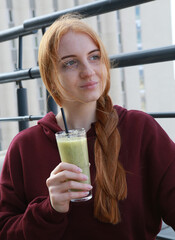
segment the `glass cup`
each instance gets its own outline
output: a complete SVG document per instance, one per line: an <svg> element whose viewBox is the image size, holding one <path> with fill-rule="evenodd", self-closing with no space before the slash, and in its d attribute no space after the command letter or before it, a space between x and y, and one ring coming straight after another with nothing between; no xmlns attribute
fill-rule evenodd
<svg viewBox="0 0 175 240"><path fill-rule="evenodd" d="M67 133L64 131L58 132L55 134L59 152L60 153L61 161L69 163L74 164L80 168L82 169L82 173L88 176L88 180L81 182L91 184L90 175L88 151L86 133L84 128L80 129L75 129L71 130ZM86 201L92 198L92 190L90 190L88 195L84 197L76 199L72 199L71 201L73 202L77 202ZM72 189L69 191L82 191L80 190Z"/></svg>

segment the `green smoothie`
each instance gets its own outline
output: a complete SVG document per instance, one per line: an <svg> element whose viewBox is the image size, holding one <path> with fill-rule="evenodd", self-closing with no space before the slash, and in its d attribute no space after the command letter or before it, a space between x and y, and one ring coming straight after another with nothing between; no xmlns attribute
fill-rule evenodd
<svg viewBox="0 0 175 240"><path fill-rule="evenodd" d="M76 165L82 169L83 173L84 174L88 176L88 180L87 181L83 181L90 184L90 180L89 161L88 154L87 141L86 137L79 136L79 137L74 136L70 135L68 138L67 136L65 137L57 138L58 149L59 149L61 160L63 162L71 163Z"/></svg>
<svg viewBox="0 0 175 240"><path fill-rule="evenodd" d="M88 180L81 182L91 184L90 176L89 163L88 151L86 133L84 128L80 129L76 129L70 130L67 134L65 131L59 132L55 134L56 136L57 143L62 163L63 162L65 162L77 165L78 167L82 169L82 173L88 176ZM86 201L92 198L92 190L91 192L90 190L88 195L82 198L76 199L71 199L72 202ZM82 190L72 189L69 191L80 191Z"/></svg>

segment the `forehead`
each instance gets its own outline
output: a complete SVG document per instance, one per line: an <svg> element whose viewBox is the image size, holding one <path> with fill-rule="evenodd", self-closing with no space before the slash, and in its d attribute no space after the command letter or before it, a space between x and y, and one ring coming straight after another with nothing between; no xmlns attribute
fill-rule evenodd
<svg viewBox="0 0 175 240"><path fill-rule="evenodd" d="M98 49L98 47L94 41L89 35L85 33L69 31L65 34L61 38L58 50L59 55L70 54L70 53L73 54L77 52L86 52L91 51L95 49Z"/></svg>

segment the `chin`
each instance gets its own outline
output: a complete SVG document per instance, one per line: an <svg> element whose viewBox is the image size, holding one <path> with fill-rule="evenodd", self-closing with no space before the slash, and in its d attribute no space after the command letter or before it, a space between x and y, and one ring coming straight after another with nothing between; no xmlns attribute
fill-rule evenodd
<svg viewBox="0 0 175 240"><path fill-rule="evenodd" d="M84 97L83 100L84 101L88 103L91 102L95 102L100 98L101 94L93 96L87 96L87 98Z"/></svg>
<svg viewBox="0 0 175 240"><path fill-rule="evenodd" d="M90 92L86 94L84 94L82 100L83 98L85 102L89 102L96 101L99 99L102 94L102 92L101 91L97 91L95 92L91 92L90 94Z"/></svg>

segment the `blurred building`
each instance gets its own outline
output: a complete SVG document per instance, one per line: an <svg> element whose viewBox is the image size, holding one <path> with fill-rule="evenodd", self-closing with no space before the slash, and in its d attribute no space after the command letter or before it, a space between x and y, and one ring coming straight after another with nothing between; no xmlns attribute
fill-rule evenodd
<svg viewBox="0 0 175 240"><path fill-rule="evenodd" d="M129 8L89 18L85 20L98 31L107 49L109 55L131 52L172 45L175 41L173 29L175 29L172 12L174 7L173 0L159 0ZM159 63L116 69L111 70L111 89L110 94L113 100L114 104L118 104L129 109L137 109L149 112L171 112L175 111L175 69L174 62ZM44 0L20 0L16 1L12 0L3 0L0 6L0 14L2 21L0 21L0 31L4 30L11 27L22 25L25 20L31 18L47 14L80 5L93 2L93 0L71 0L67 1L55 0L50 1ZM30 115L44 115L46 112L46 91L41 79L35 79L21 82L27 90L28 98L28 110ZM16 91L19 86L14 83L0 84L0 117L8 117L17 116L17 100ZM10 41L0 43L0 73L11 72L18 68L18 38ZM30 68L37 65L38 46L42 35L41 30L37 33L23 38L23 69ZM6 149L14 136L18 133L18 122L0 122L0 150ZM175 139L175 119L158 120L174 141ZM37 122L30 122L30 126Z"/></svg>

